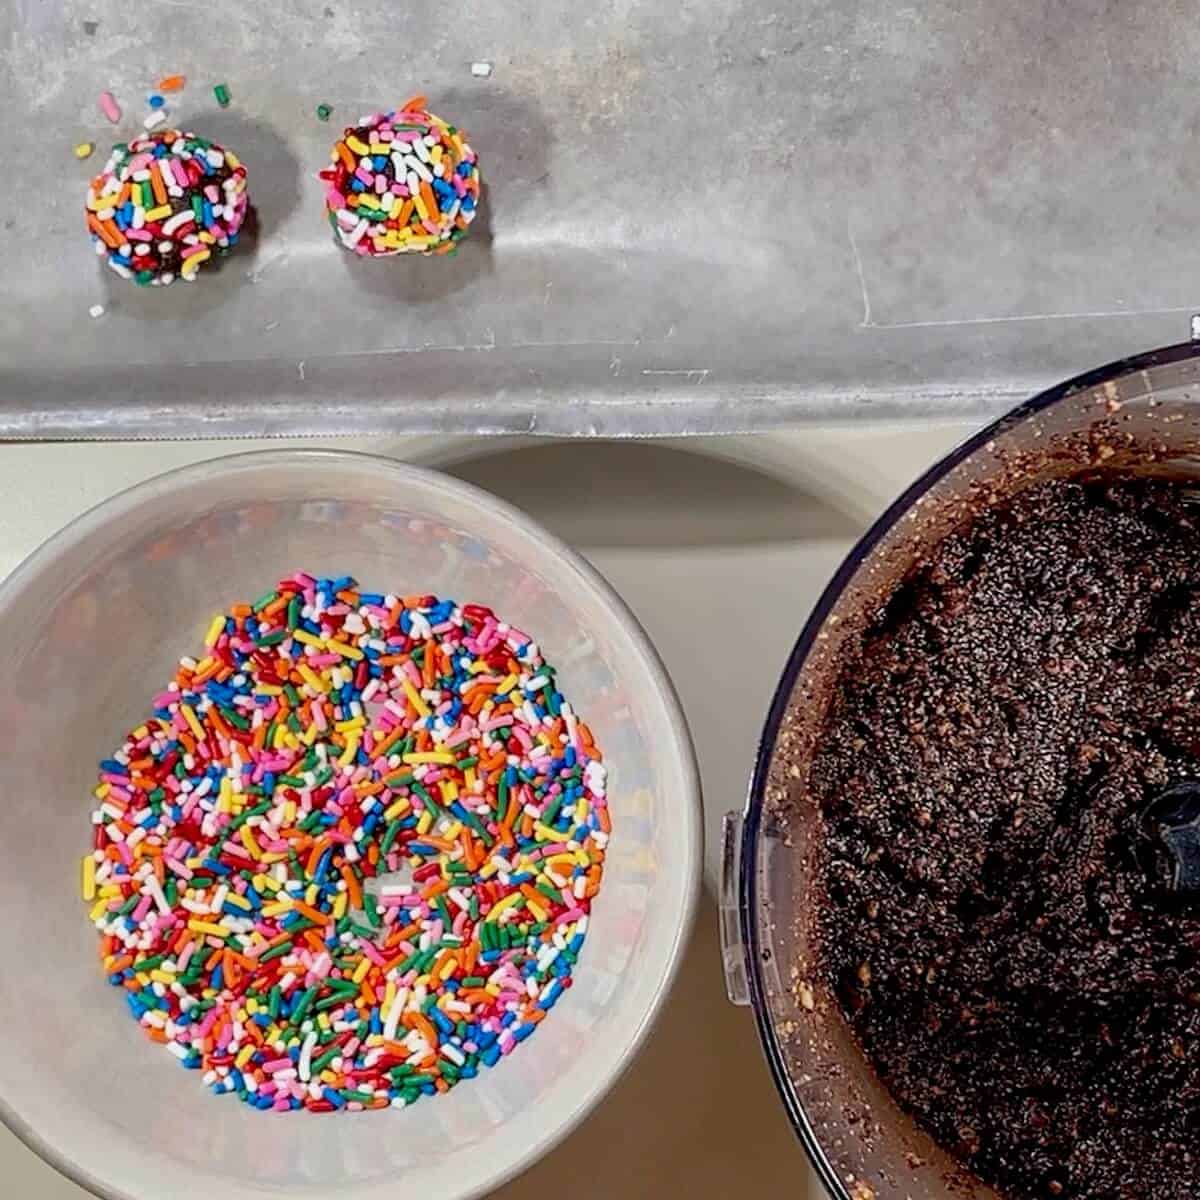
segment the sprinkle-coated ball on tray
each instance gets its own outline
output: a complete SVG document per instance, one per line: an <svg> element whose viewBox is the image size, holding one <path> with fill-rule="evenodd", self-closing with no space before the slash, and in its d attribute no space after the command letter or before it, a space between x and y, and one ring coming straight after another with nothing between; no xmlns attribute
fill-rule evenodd
<svg viewBox="0 0 1200 1200"><path fill-rule="evenodd" d="M345 248L363 256L388 256L407 253L444 254L453 252L477 212L480 188L479 163L463 132L427 111L425 98L417 95L395 110L365 116L357 126L349 127L331 150L331 167L319 173L326 187L326 213L337 238Z"/></svg>
<svg viewBox="0 0 1200 1200"><path fill-rule="evenodd" d="M115 272L142 285L165 285L179 278L194 280L202 265L235 246L249 209L246 170L235 154L211 141L189 132L164 128L115 146L104 170L91 181L86 198L86 221L97 251Z"/></svg>

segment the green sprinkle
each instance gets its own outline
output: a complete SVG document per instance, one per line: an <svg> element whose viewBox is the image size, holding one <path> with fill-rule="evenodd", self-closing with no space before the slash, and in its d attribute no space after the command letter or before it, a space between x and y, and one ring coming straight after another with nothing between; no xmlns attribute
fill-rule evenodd
<svg viewBox="0 0 1200 1200"><path fill-rule="evenodd" d="M386 828L380 844L380 852L381 856L386 856L389 852L393 843L401 830L401 819L397 818L388 824Z"/></svg>
<svg viewBox="0 0 1200 1200"><path fill-rule="evenodd" d="M333 111L331 106L325 103L317 104L316 111L317 118L323 121L328 121Z"/></svg>
<svg viewBox="0 0 1200 1200"><path fill-rule="evenodd" d="M331 1065L334 1059L338 1057L341 1051L341 1047L335 1047L312 1061L311 1066L313 1075L317 1075L327 1067Z"/></svg>
<svg viewBox="0 0 1200 1200"><path fill-rule="evenodd" d="M214 87L213 92L214 96L221 107L225 107L229 105L231 97L226 83L219 83Z"/></svg>
<svg viewBox="0 0 1200 1200"><path fill-rule="evenodd" d="M267 607L278 598L278 594L275 590L265 593L252 603L252 611L257 614Z"/></svg>
<svg viewBox="0 0 1200 1200"><path fill-rule="evenodd" d="M271 961L288 953L292 948L291 943L285 942L267 951L257 958L260 963Z"/></svg>

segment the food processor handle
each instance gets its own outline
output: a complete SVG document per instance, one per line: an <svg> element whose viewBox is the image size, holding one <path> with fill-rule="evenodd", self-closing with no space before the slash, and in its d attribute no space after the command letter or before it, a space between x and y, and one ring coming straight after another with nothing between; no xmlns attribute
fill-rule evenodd
<svg viewBox="0 0 1200 1200"><path fill-rule="evenodd" d="M730 812L724 815L722 829L722 849L719 888L719 929L726 991L729 1002L740 1007L750 1006L750 995L745 945L742 937L739 907L739 884L741 868L743 817L741 813Z"/></svg>

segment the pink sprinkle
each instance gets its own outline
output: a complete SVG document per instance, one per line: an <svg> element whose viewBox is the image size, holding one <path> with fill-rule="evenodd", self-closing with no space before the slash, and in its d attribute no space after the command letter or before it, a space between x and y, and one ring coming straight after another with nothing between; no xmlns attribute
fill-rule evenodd
<svg viewBox="0 0 1200 1200"><path fill-rule="evenodd" d="M100 94L99 101L99 106L102 113L110 122L115 124L120 121L122 114L120 107L113 95L109 91L105 91Z"/></svg>

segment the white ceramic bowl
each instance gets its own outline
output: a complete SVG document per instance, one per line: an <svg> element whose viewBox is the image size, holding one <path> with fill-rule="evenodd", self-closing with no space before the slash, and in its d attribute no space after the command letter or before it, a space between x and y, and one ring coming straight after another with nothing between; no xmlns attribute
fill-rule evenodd
<svg viewBox="0 0 1200 1200"><path fill-rule="evenodd" d="M0 1116L36 1151L71 1178L104 1196L133 1200L247 1200L278 1195L345 1200L455 1200L485 1193L547 1151L601 1098L634 1054L668 989L690 926L701 864L699 787L686 728L669 680L629 610L585 562L523 515L482 491L431 472L372 457L325 451L274 451L228 457L171 472L125 491L79 518L40 548L0 586L0 1082ZM297 567L325 575L352 574L366 587L441 595L486 604L537 638L577 710L585 715L607 757L614 829L602 888L572 988L532 1038L498 1065L443 1096L426 1098L410 1109L334 1115L268 1114L212 1092L143 1034L102 972L77 883L96 764L140 717L181 654L198 647L213 612L260 592Z"/></svg>

